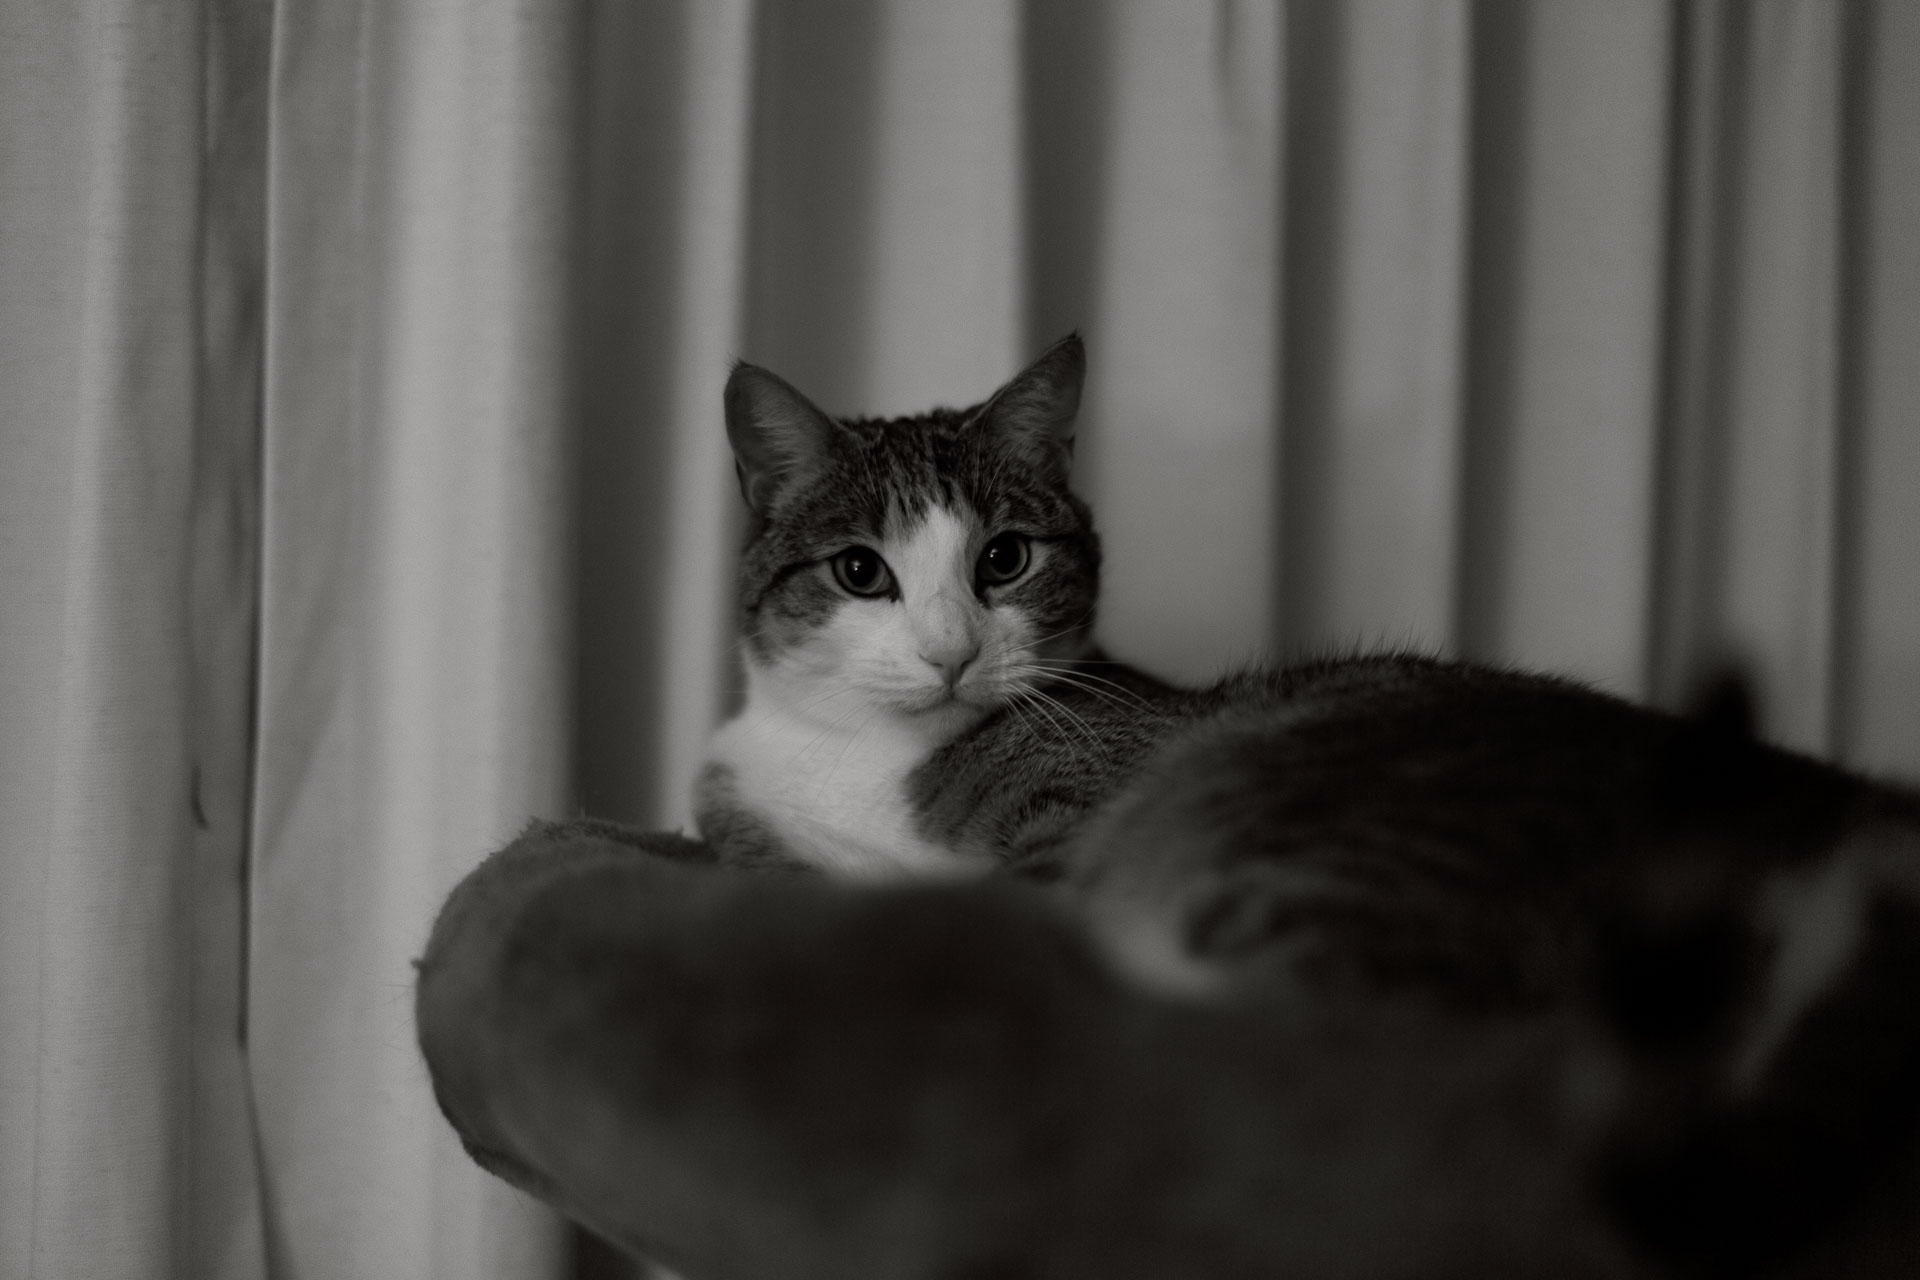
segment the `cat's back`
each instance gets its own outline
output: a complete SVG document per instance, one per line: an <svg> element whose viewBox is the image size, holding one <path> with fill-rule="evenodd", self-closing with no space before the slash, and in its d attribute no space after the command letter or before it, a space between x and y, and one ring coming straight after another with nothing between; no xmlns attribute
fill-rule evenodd
<svg viewBox="0 0 1920 1280"><path fill-rule="evenodd" d="M1412 656L1393 655L1325 661L1237 674L1184 698L1175 723L1080 844L1159 845L1159 862L1175 862L1174 850L1192 845L1247 858L1270 857L1296 845L1423 841L1473 843L1476 863L1484 866L1502 851L1606 842L1606 821L1625 812L1615 800L1641 796L1679 721L1560 679Z"/></svg>
<svg viewBox="0 0 1920 1280"><path fill-rule="evenodd" d="M1108 802L1089 815L1063 856L1068 875L1089 899L1153 917L1192 956L1326 974L1371 990L1411 983L1500 1004L1528 1001L1556 990L1571 962L1568 922L1625 870L1706 833L1766 866L1816 856L1867 802L1891 801L1861 780L1716 725L1644 708L1565 680L1430 659L1393 656L1335 661L1237 676L1194 695L1183 718Z"/></svg>
<svg viewBox="0 0 1920 1280"><path fill-rule="evenodd" d="M1664 719L1567 682L1409 655L1381 655L1251 669L1196 689L1180 689L1118 664L1103 663L1100 680L1053 686L1042 701L1012 704L932 757L908 782L922 828L939 841L995 848L1020 871L1054 874L1041 852L1058 853L1064 836L1084 846L1109 840L1068 830L1097 809L1129 825L1161 815L1168 826L1197 822L1167 839L1226 838L1251 848L1309 815L1390 806L1399 822L1419 821L1454 803L1472 804L1476 780L1526 791L1530 774L1546 792L1562 794L1613 775L1583 767L1590 761L1627 759L1639 753Z"/></svg>
<svg viewBox="0 0 1920 1280"><path fill-rule="evenodd" d="M1510 877L1593 854L1706 809L1731 810L1761 847L1769 829L1817 830L1862 793L1859 781L1820 762L1755 741L1747 724L1729 725L1648 708L1568 679L1420 656L1382 655L1238 674L1192 696L1176 729L1164 736L1128 793L1137 808L1183 809L1253 856L1277 843L1308 842L1340 833L1340 839L1426 840L1472 845L1474 863Z"/></svg>

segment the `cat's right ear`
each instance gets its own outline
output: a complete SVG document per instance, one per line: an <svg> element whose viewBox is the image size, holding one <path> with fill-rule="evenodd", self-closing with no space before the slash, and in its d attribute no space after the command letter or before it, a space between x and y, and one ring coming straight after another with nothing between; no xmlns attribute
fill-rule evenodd
<svg viewBox="0 0 1920 1280"><path fill-rule="evenodd" d="M764 518L782 493L822 470L835 424L795 388L771 372L743 361L736 364L728 381L724 397L726 424L743 496L752 510Z"/></svg>
<svg viewBox="0 0 1920 1280"><path fill-rule="evenodd" d="M1056 464L1064 475L1072 458L1075 422L1085 375L1085 349L1077 331L1058 341L996 393L981 411L980 420L987 430L1032 455Z"/></svg>

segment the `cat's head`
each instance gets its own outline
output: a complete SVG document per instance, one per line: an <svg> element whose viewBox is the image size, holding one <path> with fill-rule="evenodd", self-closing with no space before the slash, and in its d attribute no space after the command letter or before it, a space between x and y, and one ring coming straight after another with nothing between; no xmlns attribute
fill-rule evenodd
<svg viewBox="0 0 1920 1280"><path fill-rule="evenodd" d="M751 679L772 685L782 699L830 719L862 706L950 727L970 721L1045 679L1049 667L1080 654L1088 644L1097 594L1099 551L1088 508L1067 488L1074 424L1084 373L1084 351L1078 335L1067 336L980 405L891 419L832 419L776 375L743 362L734 369L725 393L727 427L753 526L739 569L741 621Z"/></svg>

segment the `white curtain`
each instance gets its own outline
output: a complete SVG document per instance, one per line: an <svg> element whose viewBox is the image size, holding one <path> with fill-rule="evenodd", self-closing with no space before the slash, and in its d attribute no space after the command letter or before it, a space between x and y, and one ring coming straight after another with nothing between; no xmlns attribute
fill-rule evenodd
<svg viewBox="0 0 1920 1280"><path fill-rule="evenodd" d="M254 70L267 24L252 5L0 3L0 1277L261 1275L261 1215L244 1038L250 710L256 629L264 79Z"/></svg>
<svg viewBox="0 0 1920 1280"><path fill-rule="evenodd" d="M894 413L981 396L1053 337L1078 326L1092 353L1078 474L1107 538L1104 638L1120 655L1190 679L1273 653L1399 643L1572 672L1632 696L1674 702L1704 662L1736 654L1761 678L1772 737L1899 777L1920 778L1920 5L1880 3L1126 0L0 0L0 1277L529 1277L567 1269L561 1226L469 1165L435 1112L413 1042L409 963L446 888L530 816L579 812L677 826L705 732L733 698L729 574L739 529L718 393L735 355L774 367L832 410Z"/></svg>

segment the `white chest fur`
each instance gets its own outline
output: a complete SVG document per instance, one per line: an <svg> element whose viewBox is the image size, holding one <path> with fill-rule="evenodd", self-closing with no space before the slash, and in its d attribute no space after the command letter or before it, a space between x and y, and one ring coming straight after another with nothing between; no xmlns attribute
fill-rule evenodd
<svg viewBox="0 0 1920 1280"><path fill-rule="evenodd" d="M962 874L983 868L980 862L930 843L916 832L905 782L936 748L940 739L914 720L881 710L853 713L840 722L803 716L753 697L745 710L715 733L709 759L731 770L734 801L777 834L789 852L822 869L853 876L882 877L904 874Z"/></svg>

